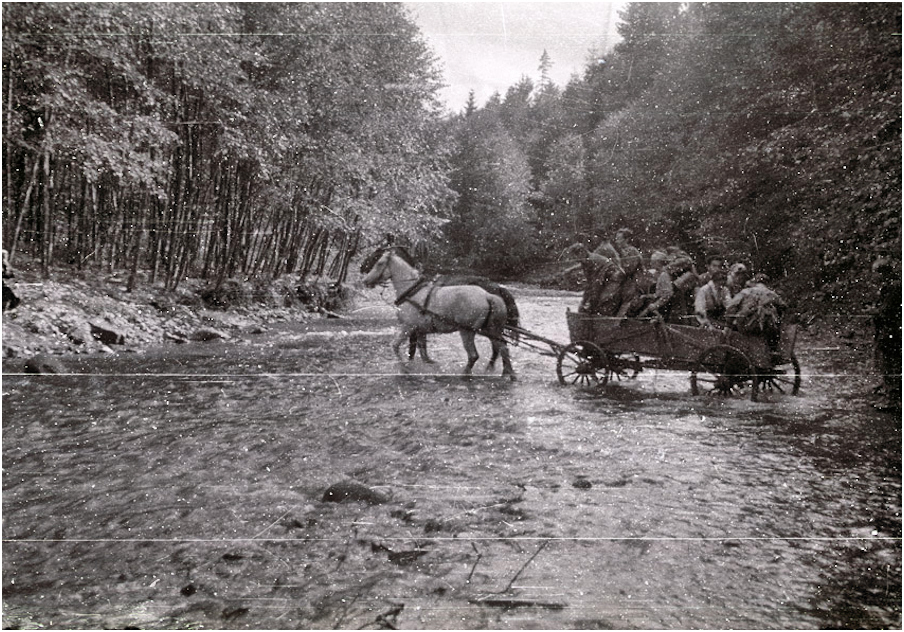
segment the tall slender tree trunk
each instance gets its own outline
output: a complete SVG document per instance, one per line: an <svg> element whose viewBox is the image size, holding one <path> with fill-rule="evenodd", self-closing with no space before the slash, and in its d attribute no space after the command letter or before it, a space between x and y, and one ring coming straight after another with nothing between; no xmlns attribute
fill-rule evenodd
<svg viewBox="0 0 904 632"><path fill-rule="evenodd" d="M51 195L52 188L51 173L50 146L48 142L44 149L43 162L43 172L42 227L42 245L41 268L43 278L49 279L50 275L50 267L52 263L53 251L53 231L52 218Z"/></svg>

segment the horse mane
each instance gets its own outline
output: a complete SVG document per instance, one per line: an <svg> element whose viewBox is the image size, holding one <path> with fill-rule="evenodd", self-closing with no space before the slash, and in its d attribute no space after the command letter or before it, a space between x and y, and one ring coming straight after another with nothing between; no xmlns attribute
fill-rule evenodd
<svg viewBox="0 0 904 632"><path fill-rule="evenodd" d="M417 264L415 260L409 252L407 248L403 246L393 246L391 249L405 261L409 265L416 268Z"/></svg>
<svg viewBox="0 0 904 632"><path fill-rule="evenodd" d="M373 267L384 253L388 251L393 251L409 265L413 267L417 267L417 263L408 251L406 247L402 246L390 246L377 249L365 258L361 265L360 270L361 274L367 274Z"/></svg>
<svg viewBox="0 0 904 632"><path fill-rule="evenodd" d="M382 255L385 249L379 248L374 251L365 258L360 267L361 274L366 274L370 272L370 271Z"/></svg>

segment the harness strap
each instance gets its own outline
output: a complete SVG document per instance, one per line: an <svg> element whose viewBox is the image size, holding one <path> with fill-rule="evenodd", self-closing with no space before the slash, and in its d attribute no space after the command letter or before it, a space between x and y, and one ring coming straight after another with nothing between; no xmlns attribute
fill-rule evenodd
<svg viewBox="0 0 904 632"><path fill-rule="evenodd" d="M425 298L424 303L420 308L422 314L427 315L431 313L428 307L435 292L437 288L436 283L432 283L428 292Z"/></svg>
<svg viewBox="0 0 904 632"><path fill-rule="evenodd" d="M396 307L406 302L420 310L423 315L428 315L441 321L458 326L455 320L428 309L430 299L437 288L435 284L430 290L423 305L419 304L411 299L411 295L426 284L432 282L421 277L413 286L404 292L395 301ZM482 325L476 328L464 327L462 329L468 329L479 333L486 328L494 314L494 310L492 298L487 298L488 311ZM505 338L496 336L487 336L492 339L496 339L505 342Z"/></svg>
<svg viewBox="0 0 904 632"><path fill-rule="evenodd" d="M395 305L399 306L406 302L408 302L410 297L428 283L428 280L423 277L419 277L413 285L399 295L395 301ZM421 309L424 310L426 306L422 306Z"/></svg>

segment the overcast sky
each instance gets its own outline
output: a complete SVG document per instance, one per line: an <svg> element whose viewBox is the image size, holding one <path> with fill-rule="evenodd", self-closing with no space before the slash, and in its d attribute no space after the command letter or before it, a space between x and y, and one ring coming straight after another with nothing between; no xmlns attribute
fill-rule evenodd
<svg viewBox="0 0 904 632"><path fill-rule="evenodd" d="M444 69L445 82L450 85L440 93L451 113L462 110L473 88L479 107L497 90L504 96L507 89L526 75L536 81L540 78L539 64L544 48L548 53L553 64L549 72L550 77L559 87L564 87L573 73L581 74L591 49L606 51L617 41L616 24L619 10L625 2L406 2Z"/></svg>

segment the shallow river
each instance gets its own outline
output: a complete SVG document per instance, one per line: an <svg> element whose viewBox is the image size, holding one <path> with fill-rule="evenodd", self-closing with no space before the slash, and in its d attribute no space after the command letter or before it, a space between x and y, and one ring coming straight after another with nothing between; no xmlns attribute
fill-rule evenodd
<svg viewBox="0 0 904 632"><path fill-rule="evenodd" d="M286 325L237 341L157 348L140 354L63 358L69 374L28 376L3 366L3 627L108 628L508 628L512 629L901 628L901 419L871 411L865 351L843 341L827 345L801 337L797 351L803 378L800 397L771 395L758 402L690 396L687 373L649 370L596 394L557 385L554 359L522 347L512 351L518 382L478 373L469 381L457 375L465 357L457 335L430 338L435 366L415 361L404 373L388 349L392 322L377 319ZM525 329L567 344L564 309L578 305L578 294L517 289ZM323 502L324 491L335 482L354 480L383 495L388 502Z"/></svg>

